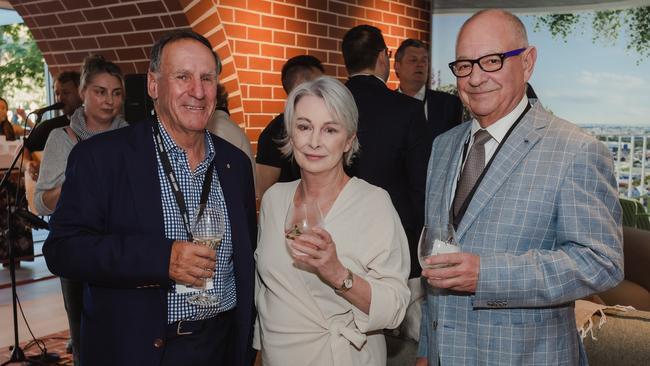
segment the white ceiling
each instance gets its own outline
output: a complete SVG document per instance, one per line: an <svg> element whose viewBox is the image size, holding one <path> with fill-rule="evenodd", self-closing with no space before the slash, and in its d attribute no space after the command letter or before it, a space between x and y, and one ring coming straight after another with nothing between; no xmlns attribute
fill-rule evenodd
<svg viewBox="0 0 650 366"><path fill-rule="evenodd" d="M572 10L590 10L633 7L640 6L650 6L650 0L430 0L434 13L472 13L479 9L495 7L534 13L535 12L545 12L561 10L571 11ZM0 0L0 9L14 9L8 0Z"/></svg>
<svg viewBox="0 0 650 366"><path fill-rule="evenodd" d="M432 4L432 9L435 14L461 13L472 13L480 9L489 8L503 8L515 11L519 13L529 13L550 12L584 10L617 9L644 6L650 6L650 0L430 0Z"/></svg>

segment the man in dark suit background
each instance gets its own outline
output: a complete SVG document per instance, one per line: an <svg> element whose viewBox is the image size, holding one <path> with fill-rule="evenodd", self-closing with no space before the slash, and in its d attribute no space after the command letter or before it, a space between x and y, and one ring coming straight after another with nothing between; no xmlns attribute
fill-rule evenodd
<svg viewBox="0 0 650 366"><path fill-rule="evenodd" d="M277 182L289 182L300 178L300 170L292 157L284 156L280 150L281 142L286 136L284 114L280 113L264 129L258 139L256 159L257 197L261 200L262 196L267 189ZM299 55L291 58L283 65L281 72L281 79L283 88L287 95L297 86L302 83L323 76L324 70L321 61L316 57L309 55Z"/></svg>
<svg viewBox="0 0 650 366"><path fill-rule="evenodd" d="M78 89L80 82L80 73L76 71L66 71L59 74L54 83L54 89L57 102L63 102L62 115L46 120L36 125L29 135L24 144L24 149L25 159L30 161L29 167L29 171L33 179L37 179L40 165L40 161L33 158L32 153L44 150L45 144L50 133L53 129L69 125L69 118L76 109L81 106L83 102L79 94Z"/></svg>
<svg viewBox="0 0 650 366"><path fill-rule="evenodd" d="M65 181L57 209L50 222L51 231L43 249L48 266L54 274L84 282L84 302L81 357L83 365L251 365L253 358L251 343L252 339L254 276L253 254L256 226L254 187L250 159L239 149L204 129L215 107L218 76L221 65L208 40L192 31L176 31L162 37L152 48L147 89L153 100L156 116L132 126L83 141L76 145L69 157ZM209 205L219 207L227 213L225 234L217 251L190 242L189 216L206 200ZM207 291L220 297L219 305L198 306L189 304L186 299L205 278L214 287Z"/></svg>
<svg viewBox="0 0 650 366"><path fill-rule="evenodd" d="M361 151L354 159L349 173L384 189L388 192L401 220L408 238L411 257L411 277L419 277L421 271L417 259L417 243L423 223L424 211L424 191L426 176L426 169L431 145L421 103L412 98L389 89L385 83L389 76L390 64L390 55L381 32L378 28L367 25L360 25L349 30L344 36L342 44L342 51L349 78L346 85L352 93L359 111L358 136Z"/></svg>
<svg viewBox="0 0 650 366"><path fill-rule="evenodd" d="M396 52L394 64L395 73L400 81L399 92L415 98L424 103L424 110L432 140L439 135L456 126L462 122L463 108L460 98L447 93L433 90L427 87L429 68L429 52L424 43L418 40L409 38L402 42Z"/></svg>

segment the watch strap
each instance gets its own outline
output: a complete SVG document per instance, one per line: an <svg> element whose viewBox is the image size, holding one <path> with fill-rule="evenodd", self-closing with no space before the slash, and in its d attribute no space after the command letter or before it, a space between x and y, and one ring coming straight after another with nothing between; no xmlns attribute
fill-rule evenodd
<svg viewBox="0 0 650 366"><path fill-rule="evenodd" d="M342 282L339 287L337 287L334 289L336 293L340 293L338 294L344 293L351 289L353 282L353 274L351 270L347 268L347 275L345 279Z"/></svg>

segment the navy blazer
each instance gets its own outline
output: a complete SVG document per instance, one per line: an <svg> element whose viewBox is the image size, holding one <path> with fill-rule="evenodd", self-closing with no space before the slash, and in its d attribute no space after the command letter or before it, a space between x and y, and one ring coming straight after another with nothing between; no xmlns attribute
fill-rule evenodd
<svg viewBox="0 0 650 366"><path fill-rule="evenodd" d="M49 269L56 275L84 282L81 356L83 365L159 365L163 354L167 319L167 292L171 284L168 271L172 240L165 238L160 184L151 125L152 119L131 126L102 134L77 144L69 156L65 181L57 208L50 221L50 233L42 249ZM253 256L256 234L255 197L250 161L240 150L219 137L211 135L216 150L215 165L225 198L232 230L233 254L237 296L235 336L232 351L238 365L249 365L252 358L252 326L254 319L254 265Z"/></svg>
<svg viewBox="0 0 650 366"><path fill-rule="evenodd" d="M417 244L424 220L424 195L426 179L426 170L431 148L431 142L421 102L416 99L390 89L377 77L370 75L358 75L350 78L346 84L353 95L359 111L359 118L357 135L360 143L359 155L353 160L350 173L386 190L389 194L403 225L409 243L411 259L411 270L410 277L419 277L420 273L417 255Z"/></svg>
<svg viewBox="0 0 650 366"><path fill-rule="evenodd" d="M463 111L463 104L457 96L443 92L426 89L425 97L427 110L427 122L431 135L431 141L439 135L462 123Z"/></svg>

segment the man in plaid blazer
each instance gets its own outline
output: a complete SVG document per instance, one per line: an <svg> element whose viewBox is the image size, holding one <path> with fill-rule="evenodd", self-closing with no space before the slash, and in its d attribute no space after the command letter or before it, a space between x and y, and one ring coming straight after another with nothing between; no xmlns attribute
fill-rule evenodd
<svg viewBox="0 0 650 366"><path fill-rule="evenodd" d="M513 14L499 10L486 10L473 15L462 27L457 40L456 61L449 65L456 77L460 96L475 118L438 137L433 144L427 179L426 222L430 225L451 220L456 227L456 236L461 252L428 257L429 265L446 264L450 267L422 270L429 284L422 318L418 365L583 365L588 363L575 325L574 300L614 287L623 277L621 215L611 157L604 145L575 126L550 114L538 102L531 106L524 94L536 60L536 49L528 44L524 25ZM480 129L489 133L484 152L485 167L465 199L458 199L464 169L469 167L472 145Z"/></svg>

